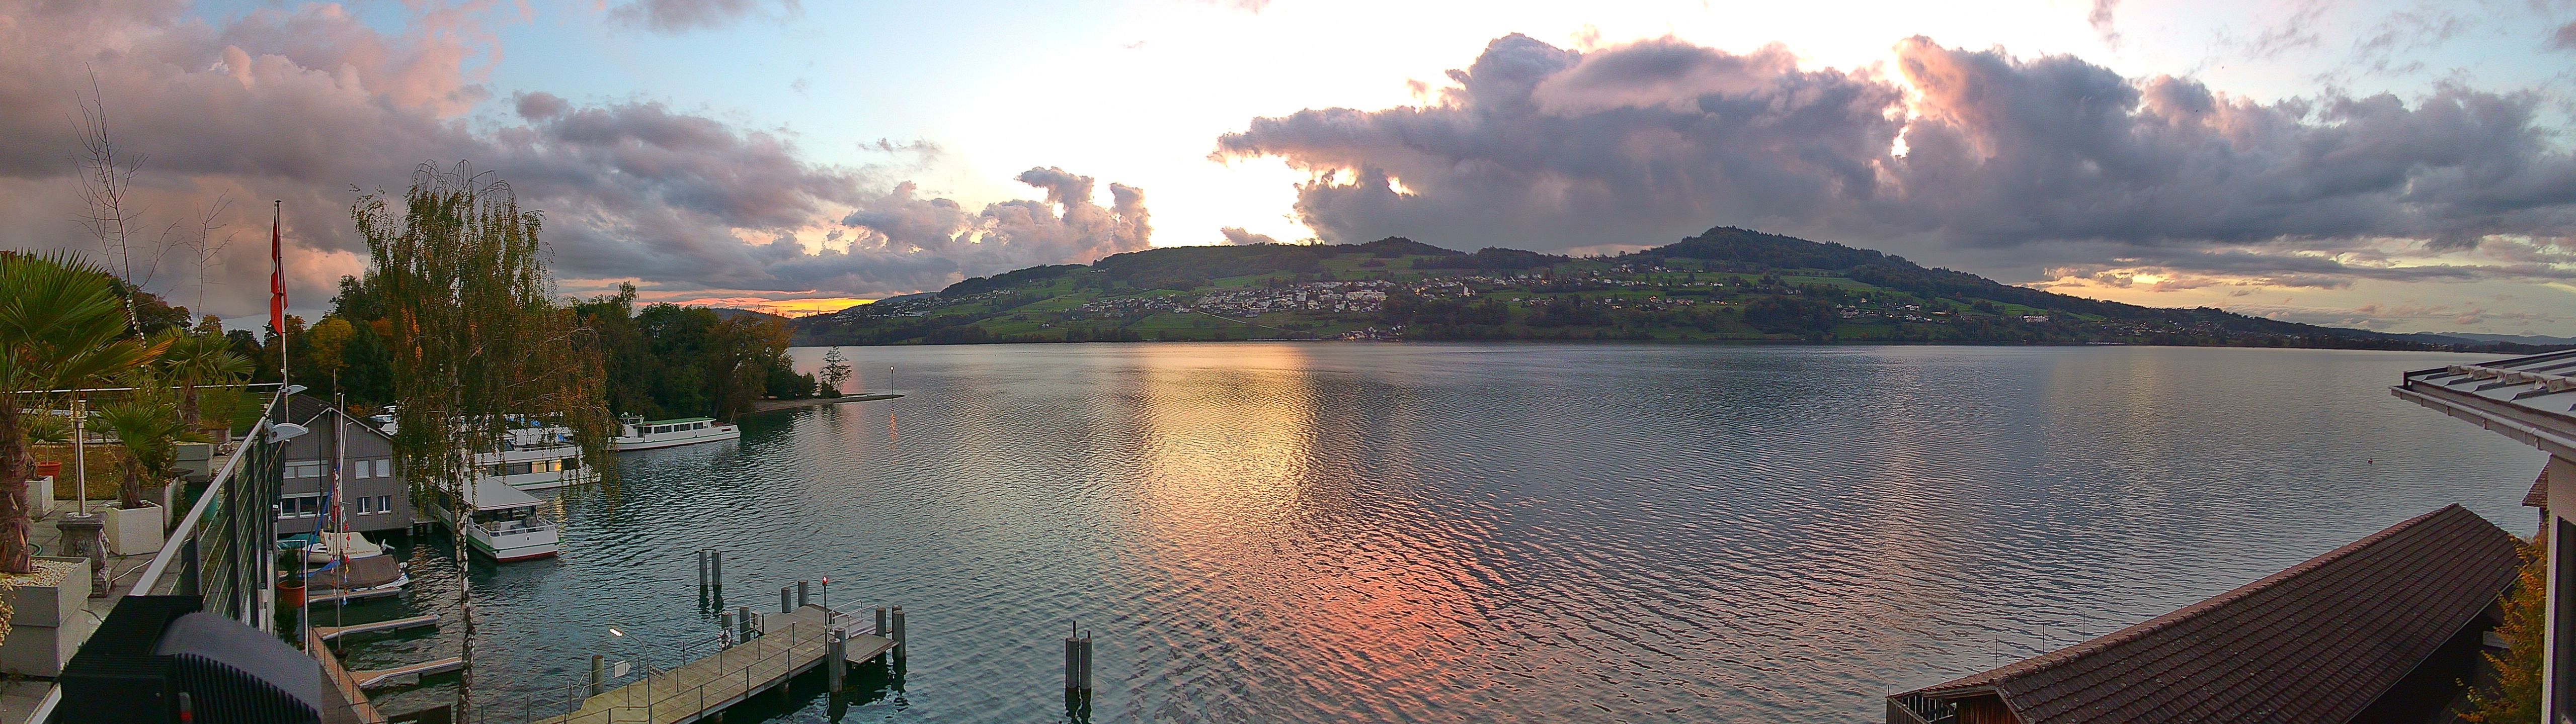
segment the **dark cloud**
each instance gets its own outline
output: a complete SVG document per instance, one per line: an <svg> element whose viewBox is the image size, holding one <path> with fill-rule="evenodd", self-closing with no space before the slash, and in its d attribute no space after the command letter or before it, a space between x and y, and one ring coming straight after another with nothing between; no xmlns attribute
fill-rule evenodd
<svg viewBox="0 0 2576 724"><path fill-rule="evenodd" d="M798 0L635 0L609 8L608 15L611 21L661 32L674 33L728 25L745 17L773 9L779 18L793 17L802 11Z"/></svg>
<svg viewBox="0 0 2576 724"><path fill-rule="evenodd" d="M2571 22L2558 28L2551 36L2549 43L2549 47L2555 50L2576 50L2576 22Z"/></svg>
<svg viewBox="0 0 2576 724"><path fill-rule="evenodd" d="M1320 109L1258 120L1216 142L1219 158L1275 156L1316 176L1298 189L1297 212L1328 241L1347 242L1398 235L1453 248L1507 246L1547 251L1667 241L1722 223L1770 229L1913 253L1988 250L2024 265L2093 262L2165 249L2175 256L2224 247L2279 252L2337 250L2399 237L2445 252L2503 236L2560 240L2576 217L2576 164L2537 121L2538 96L2445 86L2421 100L2330 95L2263 105L2172 76L2132 80L2072 56L2013 57L2002 50L1947 49L1919 36L1898 44L1896 69L1916 92L1872 73L1801 69L1783 48L1733 54L1665 38L1580 54L1516 35L1498 39L1430 106L1378 110ZM2327 269L2320 274L2401 274Z"/></svg>
<svg viewBox="0 0 2576 724"><path fill-rule="evenodd" d="M1250 232L1242 228L1236 227L1226 227L1219 230L1227 244L1240 245L1276 244L1277 240L1270 236Z"/></svg>
<svg viewBox="0 0 2576 724"><path fill-rule="evenodd" d="M789 139L642 101L585 106L542 91L507 98L508 122L466 120L467 100L489 96L463 67L483 54L456 8L434 8L400 35L380 34L329 5L256 11L222 26L190 20L179 3L53 3L0 0L0 248L97 249L71 220L79 204L69 152L77 146L70 122L93 72L124 153L148 158L135 197L153 225L191 218L221 194L235 202L216 235L246 240L266 233L268 199L285 201L292 297L301 310L325 304L337 276L360 272L366 252L347 220L352 188L399 190L419 163L464 159L511 182L524 208L543 210L558 275L569 280L639 278L664 291L716 290L864 295L898 294L945 286L962 270L988 270L992 265L1079 262L1139 247L1148 233L1141 192L1113 184L1108 209L1089 202L1090 179L1045 169L1050 202L1031 202L967 244L890 253L853 238L836 223L852 211L883 205L894 182L880 169L808 164ZM262 307L265 248L244 242L199 271L186 268L156 289L194 307L200 280L211 311L236 316ZM931 154L927 146L885 143L887 152Z"/></svg>

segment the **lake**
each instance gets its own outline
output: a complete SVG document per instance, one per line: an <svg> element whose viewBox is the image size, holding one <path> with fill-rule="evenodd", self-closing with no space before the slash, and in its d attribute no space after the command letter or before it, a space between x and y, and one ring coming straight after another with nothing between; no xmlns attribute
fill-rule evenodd
<svg viewBox="0 0 2576 724"><path fill-rule="evenodd" d="M731 721L1030 722L1064 719L1061 639L1077 621L1097 638L1095 721L1879 721L1884 697L2102 634L2229 589L2446 503L2459 502L2521 535L2537 516L2516 504L2543 462L2540 452L2388 394L2402 370L2482 359L2447 354L2164 348L1726 347L1245 343L849 348L853 388L908 396L747 417L742 440L623 454L623 481L554 494L567 534L560 560L476 566L478 699L520 709L512 695L582 682L592 653L670 663L719 626L698 604L692 550L725 549L729 604L773 608L778 586L829 576L835 605L904 604L912 643L903 679L837 705L813 690ZM353 642L356 669L454 655L458 626ZM405 605L452 613L455 574L437 543L415 546L413 604L374 604L357 615L386 616ZM447 700L452 676L382 697L394 711ZM795 350L808 369L824 351Z"/></svg>

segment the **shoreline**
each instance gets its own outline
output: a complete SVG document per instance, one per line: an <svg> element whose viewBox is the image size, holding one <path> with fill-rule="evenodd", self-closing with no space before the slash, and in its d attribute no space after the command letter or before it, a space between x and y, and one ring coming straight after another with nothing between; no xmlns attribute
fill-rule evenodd
<svg viewBox="0 0 2576 724"><path fill-rule="evenodd" d="M764 399L755 401L753 410L746 414L756 414L791 409L796 409L849 402L870 401L903 397L901 393L864 393L832 397L813 397L797 399Z"/></svg>

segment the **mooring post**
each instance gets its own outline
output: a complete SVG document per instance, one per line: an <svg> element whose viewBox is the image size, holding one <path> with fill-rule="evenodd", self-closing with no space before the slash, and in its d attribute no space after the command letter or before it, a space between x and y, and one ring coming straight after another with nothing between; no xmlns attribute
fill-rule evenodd
<svg viewBox="0 0 2576 724"><path fill-rule="evenodd" d="M1080 646L1081 653L1080 662L1082 690L1087 694L1093 690L1093 649L1092 638L1089 633L1085 633L1082 638Z"/></svg>
<svg viewBox="0 0 2576 724"><path fill-rule="evenodd" d="M1080 691L1080 680L1079 676L1080 658L1077 638L1070 635L1063 639L1064 648L1065 678L1065 690L1071 695ZM1078 632L1078 623L1076 628Z"/></svg>
<svg viewBox="0 0 2576 724"><path fill-rule="evenodd" d="M597 696L601 693L603 682L603 655L593 653L591 657L588 684L589 696Z"/></svg>
<svg viewBox="0 0 2576 724"><path fill-rule="evenodd" d="M888 608L879 605L875 610L875 625L874 634L891 639L891 630L888 623Z"/></svg>
<svg viewBox="0 0 2576 724"><path fill-rule="evenodd" d="M735 616L733 610L724 610L720 612L721 617L720 632L720 646L729 648L735 643Z"/></svg>
<svg viewBox="0 0 2576 724"><path fill-rule="evenodd" d="M790 604L790 598L791 588L782 586L779 599L781 614L792 613L793 608Z"/></svg>
<svg viewBox="0 0 2576 724"><path fill-rule="evenodd" d="M801 608L809 603L809 592L808 581L804 580L799 580L796 584L796 598L797 606Z"/></svg>
<svg viewBox="0 0 2576 724"><path fill-rule="evenodd" d="M740 628L739 641L748 642L752 637L753 624L748 606L738 606L736 610L736 620Z"/></svg>
<svg viewBox="0 0 2576 724"><path fill-rule="evenodd" d="M702 595L711 584L708 568L708 549L701 549L696 552L696 563L699 585Z"/></svg>
<svg viewBox="0 0 2576 724"><path fill-rule="evenodd" d="M905 615L902 606L898 604L891 607L890 614L890 623L892 630L891 640L896 644L899 651L903 649L905 642Z"/></svg>
<svg viewBox="0 0 2576 724"><path fill-rule="evenodd" d="M828 683L831 691L837 694L843 687L846 662L846 633L839 628L829 630L825 666L828 673Z"/></svg>
<svg viewBox="0 0 2576 724"><path fill-rule="evenodd" d="M709 552L709 576L712 582L712 586L716 591L721 591L722 585L722 570L721 566L722 558L721 550L711 550Z"/></svg>

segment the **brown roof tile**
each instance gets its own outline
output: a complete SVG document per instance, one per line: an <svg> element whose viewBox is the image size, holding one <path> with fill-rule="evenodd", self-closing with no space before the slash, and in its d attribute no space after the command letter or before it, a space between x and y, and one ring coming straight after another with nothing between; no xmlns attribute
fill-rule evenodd
<svg viewBox="0 0 2576 724"><path fill-rule="evenodd" d="M2536 479L2533 485L2522 499L2521 503L2523 506L2543 508L2547 508L2547 473L2545 468Z"/></svg>
<svg viewBox="0 0 2576 724"><path fill-rule="evenodd" d="M2489 604L2515 575L2518 542L2512 535L2456 504L2409 520L2244 586L2145 622L2047 654L1918 691L1936 696L1993 690L2028 724L2063 722L2343 722L2360 712Z"/></svg>

